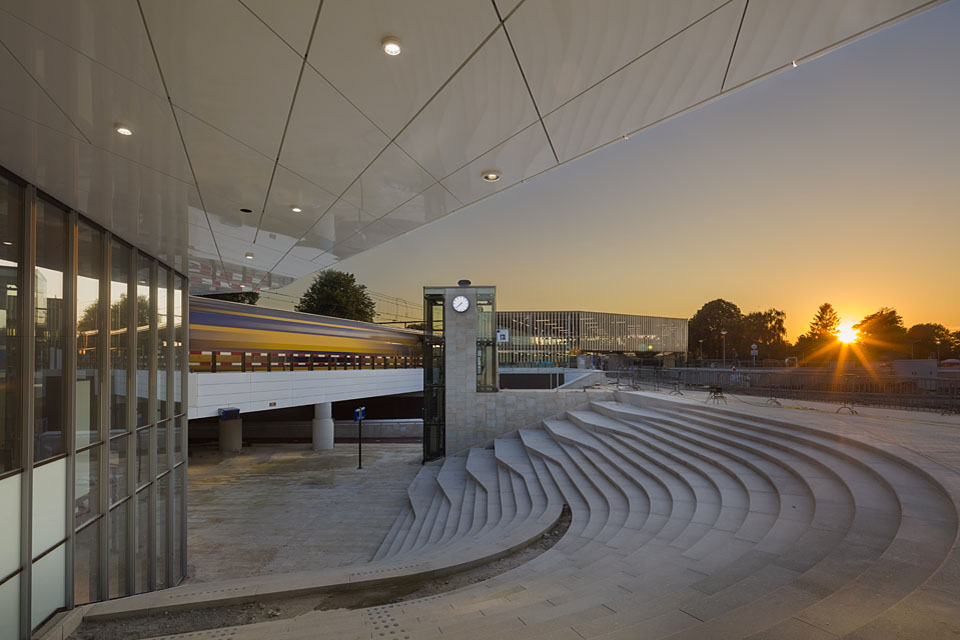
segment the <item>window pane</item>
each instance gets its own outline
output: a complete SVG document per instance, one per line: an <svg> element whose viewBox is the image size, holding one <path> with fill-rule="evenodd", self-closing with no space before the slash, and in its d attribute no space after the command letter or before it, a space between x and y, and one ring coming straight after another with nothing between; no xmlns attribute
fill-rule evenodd
<svg viewBox="0 0 960 640"><path fill-rule="evenodd" d="M149 539L151 528L149 516L149 488L145 488L136 494L136 526L137 538L136 561L136 592L141 593L149 591L149 567L151 563L151 556L149 546Z"/></svg>
<svg viewBox="0 0 960 640"><path fill-rule="evenodd" d="M167 587L166 574L167 540L167 509L169 473L157 479L156 518L156 565L157 589Z"/></svg>
<svg viewBox="0 0 960 640"><path fill-rule="evenodd" d="M21 223L23 208L22 191L18 185L0 177L0 256L0 473L20 467L20 439L22 434L19 416L18 339L19 335L18 274L21 257Z"/></svg>
<svg viewBox="0 0 960 640"><path fill-rule="evenodd" d="M0 514L3 514L3 526L0 526L0 579L12 573L21 567L20 549L21 539L20 533L21 497L21 490L22 474L14 474L0 480Z"/></svg>
<svg viewBox="0 0 960 640"><path fill-rule="evenodd" d="M128 376L129 323L128 318L129 305L128 294L130 249L121 243L114 241L112 245L110 293L110 380L111 384L110 395L110 410L108 428L112 433L130 430L133 426L127 424L127 392L126 387Z"/></svg>
<svg viewBox="0 0 960 640"><path fill-rule="evenodd" d="M172 391L174 402L174 416L183 413L182 400L182 375L185 375L184 370L185 366L182 349L184 337L182 298L184 283L182 278L174 276L175 288L173 294L173 306L174 356L173 360L174 372L174 387Z"/></svg>
<svg viewBox="0 0 960 640"><path fill-rule="evenodd" d="M126 572L127 564L126 560L127 520L131 501L129 500L110 510L109 519L110 536L109 543L109 598L129 595Z"/></svg>
<svg viewBox="0 0 960 640"><path fill-rule="evenodd" d="M167 442L167 438L171 421L168 420L161 423L157 426L157 461L158 469L157 474L162 473L168 469Z"/></svg>
<svg viewBox="0 0 960 640"><path fill-rule="evenodd" d="M139 430L136 435L137 439L136 477L136 485L138 489L147 484L153 479L149 467L150 438L152 427Z"/></svg>
<svg viewBox="0 0 960 640"><path fill-rule="evenodd" d="M49 203L37 200L35 292L35 373L34 380L35 420L35 462L63 453L64 445L62 436L64 316L64 281L67 253L67 234L66 213Z"/></svg>
<svg viewBox="0 0 960 640"><path fill-rule="evenodd" d="M175 486L173 492L174 507L173 548L173 564L174 574L171 584L177 584L183 576L181 569L184 539L183 541L182 530L185 514L184 509L186 465L180 465L174 469L174 478Z"/></svg>
<svg viewBox="0 0 960 640"><path fill-rule="evenodd" d="M99 426L99 334L101 326L99 296L100 281L103 270L102 261L102 239L100 233L81 221L78 225L78 271L76 283L77 313L77 358L76 385L76 447L79 448L102 439Z"/></svg>
<svg viewBox="0 0 960 640"><path fill-rule="evenodd" d="M183 444L184 430L186 426L186 416L181 416L175 420L174 445L174 464L181 463L184 459L184 449Z"/></svg>
<svg viewBox="0 0 960 640"><path fill-rule="evenodd" d="M99 457L103 445L97 445L76 454L75 461L75 474L76 478L75 491L75 527L79 527L84 523L100 515L99 490Z"/></svg>
<svg viewBox="0 0 960 640"><path fill-rule="evenodd" d="M167 314L168 306L167 289L169 270L161 266L158 270L157 295L157 325L158 329L157 348L157 410L156 421L160 421L167 417L167 383L166 374L168 367L169 328Z"/></svg>
<svg viewBox="0 0 960 640"><path fill-rule="evenodd" d="M33 564L31 582L31 624L35 628L57 610L65 606L65 593L66 565L65 545L62 544Z"/></svg>
<svg viewBox="0 0 960 640"><path fill-rule="evenodd" d="M78 605L99 600L99 537L102 518L81 530L75 535L74 566L74 584L76 604Z"/></svg>
<svg viewBox="0 0 960 640"><path fill-rule="evenodd" d="M19 637L20 588L20 576L16 575L0 585L0 638L15 638Z"/></svg>
<svg viewBox="0 0 960 640"><path fill-rule="evenodd" d="M129 495L127 484L127 448L128 438L133 437L127 434L113 438L110 442L110 503L114 504Z"/></svg>
<svg viewBox="0 0 960 640"><path fill-rule="evenodd" d="M150 362L152 358L150 343L150 325L154 321L150 313L150 268L151 262L147 257L138 254L137 283L137 426L144 426L153 422L151 418L147 416L150 396L149 381Z"/></svg>

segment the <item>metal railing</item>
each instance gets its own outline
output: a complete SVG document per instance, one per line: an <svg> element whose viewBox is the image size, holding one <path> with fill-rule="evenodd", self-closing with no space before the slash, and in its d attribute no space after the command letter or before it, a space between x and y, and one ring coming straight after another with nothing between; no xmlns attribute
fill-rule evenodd
<svg viewBox="0 0 960 640"><path fill-rule="evenodd" d="M355 370L362 369L397 369L422 368L422 357L362 354L334 354L290 352L190 351L190 373L276 371Z"/></svg>
<svg viewBox="0 0 960 640"><path fill-rule="evenodd" d="M869 375L803 370L755 371L736 371L725 369L690 369L639 368L620 373L635 387L651 387L666 389L705 389L711 387L719 387L731 393L772 398L789 398L855 405L938 411L945 413L960 413L960 379L952 377L899 377L887 375Z"/></svg>

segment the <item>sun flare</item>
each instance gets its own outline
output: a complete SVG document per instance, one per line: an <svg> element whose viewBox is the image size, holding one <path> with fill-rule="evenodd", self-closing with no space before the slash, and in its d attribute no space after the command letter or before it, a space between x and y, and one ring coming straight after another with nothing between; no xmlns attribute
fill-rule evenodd
<svg viewBox="0 0 960 640"><path fill-rule="evenodd" d="M848 344L856 342L859 338L859 332L852 327L850 323L844 323L838 328L837 337L841 343Z"/></svg>

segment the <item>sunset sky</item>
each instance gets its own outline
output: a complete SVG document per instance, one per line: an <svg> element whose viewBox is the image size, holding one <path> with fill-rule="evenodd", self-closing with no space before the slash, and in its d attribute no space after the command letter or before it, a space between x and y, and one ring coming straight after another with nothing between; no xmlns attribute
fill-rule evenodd
<svg viewBox="0 0 960 640"><path fill-rule="evenodd" d="M739 305L744 312L774 307L785 310L790 340L804 332L819 303L830 301L844 320L855 321L882 306L895 306L907 324L936 321L960 330L960 2L955 0L831 53L656 126L339 264L372 290L418 302L424 285L451 284L462 278L497 286L499 309L574 309L689 317L707 300L722 297ZM299 296L310 278L289 286L285 292Z"/></svg>

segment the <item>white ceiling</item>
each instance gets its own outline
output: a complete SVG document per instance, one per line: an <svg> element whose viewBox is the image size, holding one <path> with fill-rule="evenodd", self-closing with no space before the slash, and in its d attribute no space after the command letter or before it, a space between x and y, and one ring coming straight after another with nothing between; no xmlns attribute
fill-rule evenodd
<svg viewBox="0 0 960 640"><path fill-rule="evenodd" d="M72 0L0 0L0 164L140 247L190 275L192 290L279 286L361 252L554 167L775 72L781 71L936 4L942 0L403 0ZM388 34L399 38L404 52L395 58L384 54L379 43ZM500 169L504 177L495 184L480 179L484 169ZM121 123L135 132L127 138L114 132Z"/></svg>

